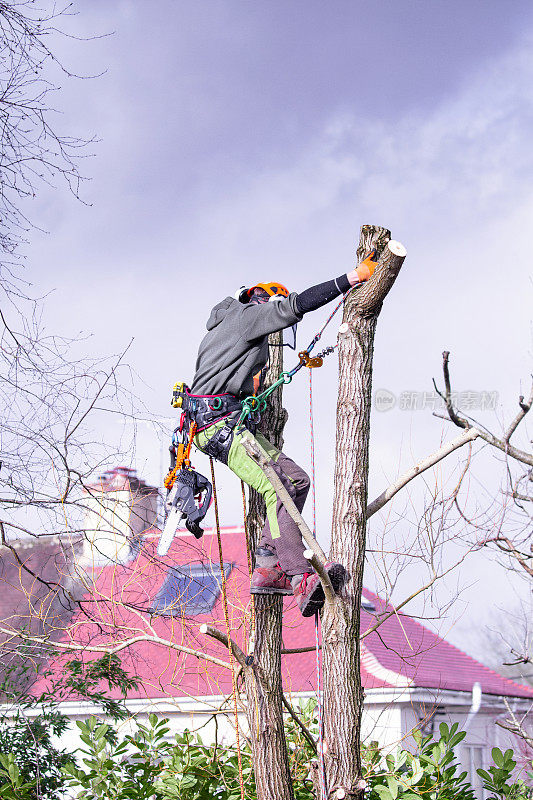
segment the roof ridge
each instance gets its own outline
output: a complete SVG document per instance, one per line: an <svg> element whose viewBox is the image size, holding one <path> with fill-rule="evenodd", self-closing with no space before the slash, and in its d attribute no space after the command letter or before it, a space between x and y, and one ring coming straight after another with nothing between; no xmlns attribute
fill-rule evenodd
<svg viewBox="0 0 533 800"><path fill-rule="evenodd" d="M439 634L417 620L412 616L401 611L397 611L395 606L370 590L365 587L361 590L383 604L383 610L392 610L397 617L402 616L407 619L421 630L428 633L436 638L441 643L459 653L477 666L482 668L506 683L513 687L517 687L528 692L533 696L533 687L519 683L502 675L498 672L472 656L461 648L444 638Z"/></svg>

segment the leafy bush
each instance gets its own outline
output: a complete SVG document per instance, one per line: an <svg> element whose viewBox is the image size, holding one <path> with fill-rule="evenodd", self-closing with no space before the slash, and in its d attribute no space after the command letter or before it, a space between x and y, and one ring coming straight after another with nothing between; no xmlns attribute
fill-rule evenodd
<svg viewBox="0 0 533 800"><path fill-rule="evenodd" d="M187 731L176 736L172 743L167 737L169 730L166 719L158 720L155 714L150 714L147 725L137 724L135 732L117 743L116 737L109 737L109 724L99 724L94 716L86 722L76 722L84 746L80 752L84 768L69 763L63 770L69 787L77 792L75 796L81 800L94 800L101 798L116 800L127 797L131 800L190 800L240 800L238 761L235 748L222 748L215 744L205 745L199 735ZM243 753L243 771L249 797L255 797L250 752L246 749Z"/></svg>
<svg viewBox="0 0 533 800"><path fill-rule="evenodd" d="M136 723L135 731L120 740L112 724L101 722L95 717L77 723L82 743L77 764L69 760L61 769L62 784L70 789L69 796L87 800L240 800L238 759L236 748L204 743L199 735L186 730L170 740L168 721L151 714L146 724ZM457 764L454 752L466 735L454 724L451 728L443 723L440 727L438 740L415 731L416 753L401 749L395 754L384 754L375 741L362 750L363 774L366 785L365 800L476 800L473 791ZM523 780L511 777L516 766L511 749L503 753L495 747L492 752L494 766L478 771L490 796L486 800L532 800L532 791ZM290 762L296 800L316 800L316 791L310 773L316 755L309 739L293 719L286 723ZM35 782L22 775L13 755L0 755L0 797L9 800L33 800L36 796ZM250 748L246 746L241 750L244 781L248 800L255 800L256 795ZM317 723L313 704L309 703L302 710L302 716L311 738L316 737Z"/></svg>
<svg viewBox="0 0 533 800"><path fill-rule="evenodd" d="M79 767L73 763L66 765L63 770L68 785L73 789L80 789L76 795L79 798L105 798L109 800L128 797L137 800L147 800L161 795L154 792L154 783L161 772L162 759L171 755L172 745L164 739L169 730L166 726L167 720L158 721L156 715L150 715L148 726L138 724L135 733L125 737L119 744L116 735L110 736L112 729L109 724L99 724L96 718L92 717L86 722L78 721L76 724L80 730L80 737L84 746L80 751L84 768Z"/></svg>
<svg viewBox="0 0 533 800"><path fill-rule="evenodd" d="M460 772L455 759L454 750L467 734L458 731L457 722L450 728L443 722L440 726L440 737L437 742L430 736L423 737L417 729L412 733L418 748L414 754L402 748L396 754L383 756L377 743L373 743L364 751L365 769L365 778L368 784L368 800L414 800L437 797L441 800L476 800L473 791L466 779L466 772Z"/></svg>
<svg viewBox="0 0 533 800"><path fill-rule="evenodd" d="M121 719L128 715L123 701L110 699L99 687L104 681L109 689L118 688L125 694L129 688L136 685L136 680L125 673L116 655L107 655L84 664L76 659L65 662L60 677L55 679L49 672L40 674L29 669L4 670L4 678L0 685L0 696L3 707L0 717L0 797L51 800L56 798L65 782L63 768L73 761L73 754L54 745L54 737L60 737L67 729L71 720L59 710L59 702L67 697L89 700L101 706L104 713L113 719ZM29 694L25 686L31 686L37 677L49 678L49 687L38 697ZM27 712L36 708L40 711L37 715ZM115 734L111 728L110 735Z"/></svg>
<svg viewBox="0 0 533 800"><path fill-rule="evenodd" d="M533 797L533 772L527 773L530 781L529 787L521 778L510 783L512 773L516 765L513 755L513 751L509 749L502 753L501 749L494 747L492 751L493 766L489 767L488 772L482 769L476 770L483 781L484 788L493 794L486 800L497 800L501 798L507 800L528 800Z"/></svg>
<svg viewBox="0 0 533 800"><path fill-rule="evenodd" d="M29 800L33 798L36 781L25 782L21 775L19 768L12 753L5 755L0 753L0 796L6 800Z"/></svg>
<svg viewBox="0 0 533 800"><path fill-rule="evenodd" d="M173 743L168 741L168 721L150 714L147 725L139 725L134 734L128 736L119 744L108 739L109 725L98 723L95 718L77 723L85 746L82 751L84 769L70 764L64 768L71 788L80 790L76 796L82 800L129 798L135 800L240 800L238 762L235 748L203 743L201 737L188 731L176 736ZM474 792L456 763L454 750L466 736L455 723L451 728L442 723L438 741L414 732L417 749L414 754L402 748L395 754L384 755L375 742L363 749L363 769L367 800L475 800ZM492 753L495 764L487 771L479 770L487 789L495 794L489 800L530 800L531 791L522 780L513 781L512 774L515 764L510 750L503 754L495 748ZM314 757L313 749L299 727L292 721L287 725L291 770L297 800L316 800L313 782L309 777L310 763ZM250 751L247 746L242 749L243 774L247 799L254 800L256 796ZM308 706L305 710L307 726L315 733L316 722Z"/></svg>

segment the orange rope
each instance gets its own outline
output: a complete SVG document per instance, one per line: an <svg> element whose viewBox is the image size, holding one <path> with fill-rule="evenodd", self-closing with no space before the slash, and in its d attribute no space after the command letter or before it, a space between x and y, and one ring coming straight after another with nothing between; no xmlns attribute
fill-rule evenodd
<svg viewBox="0 0 533 800"><path fill-rule="evenodd" d="M245 800L245 794L239 728L237 696L237 688L233 650L231 644L231 636L227 598L226 576L224 567L220 527L214 465L214 460L210 456L211 479L212 477L214 507L220 566L223 607L227 634L229 659L231 666L233 699L234 701L234 713L239 777L241 800Z"/></svg>
<svg viewBox="0 0 533 800"><path fill-rule="evenodd" d="M190 464L190 453L194 437L197 429L197 425L195 421L193 421L190 426L189 439L186 451L184 457L184 462L188 467Z"/></svg>
<svg viewBox="0 0 533 800"><path fill-rule="evenodd" d="M247 558L250 580L252 579L253 569L251 551L251 545L247 523L246 495L245 492L245 483L241 479L241 484L243 511L244 529L247 553ZM255 597L252 593L251 597L250 616L250 626L249 639L248 656L253 656L255 648Z"/></svg>
<svg viewBox="0 0 533 800"><path fill-rule="evenodd" d="M189 436L189 440L186 449L183 443L179 443L176 458L176 462L175 466L167 475L164 480L164 485L167 490L171 490L176 480L177 474L184 464L188 467L190 466L190 453L197 427L196 422L192 422L190 427Z"/></svg>

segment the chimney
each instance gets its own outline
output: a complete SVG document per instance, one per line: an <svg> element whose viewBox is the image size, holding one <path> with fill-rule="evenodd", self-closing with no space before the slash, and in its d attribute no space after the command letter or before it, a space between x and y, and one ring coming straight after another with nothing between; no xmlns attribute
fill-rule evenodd
<svg viewBox="0 0 533 800"><path fill-rule="evenodd" d="M136 471L127 467L116 467L99 477L98 481L86 488L83 502L85 507L84 540L82 561L85 567L98 567L110 563L124 564L134 558L139 551L144 534L155 525L157 517L158 490L137 477Z"/></svg>

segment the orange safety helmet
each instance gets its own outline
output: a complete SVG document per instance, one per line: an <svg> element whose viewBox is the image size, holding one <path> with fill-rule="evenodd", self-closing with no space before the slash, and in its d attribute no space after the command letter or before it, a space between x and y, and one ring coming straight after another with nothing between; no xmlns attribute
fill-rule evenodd
<svg viewBox="0 0 533 800"><path fill-rule="evenodd" d="M250 299L255 289L261 289L265 291L270 297L279 296L288 297L289 293L288 289L282 284L278 282L270 282L268 283L259 283L255 285L248 289L246 293L249 299Z"/></svg>

